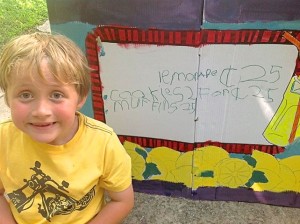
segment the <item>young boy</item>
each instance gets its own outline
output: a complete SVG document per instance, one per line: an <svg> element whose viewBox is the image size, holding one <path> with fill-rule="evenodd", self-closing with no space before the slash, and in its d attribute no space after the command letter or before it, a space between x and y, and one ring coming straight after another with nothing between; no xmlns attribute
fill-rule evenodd
<svg viewBox="0 0 300 224"><path fill-rule="evenodd" d="M5 46L0 57L0 87L5 94L6 103L11 108L11 120L0 123L0 224L20 223L25 224L59 223L68 224L120 223L129 213L133 207L134 197L131 181L131 160L113 130L103 123L87 117L78 111L86 101L90 86L89 69L85 56L73 42L64 36L41 33L24 35L14 39ZM104 192L107 192L111 200L105 204Z"/></svg>

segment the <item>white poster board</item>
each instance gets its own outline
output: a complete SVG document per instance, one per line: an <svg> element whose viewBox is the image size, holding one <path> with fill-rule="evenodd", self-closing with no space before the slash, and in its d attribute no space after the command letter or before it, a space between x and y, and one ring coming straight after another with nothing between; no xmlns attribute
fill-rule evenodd
<svg viewBox="0 0 300 224"><path fill-rule="evenodd" d="M126 45L126 47L111 43L103 43L104 46L105 56L99 58L101 71L100 74L103 85L103 91L106 122L116 130L117 134L122 135L147 137L189 142L194 142L194 132L195 100L190 97L196 88L198 82L184 82L178 81L176 77L181 76L181 74L192 74L197 73L198 67L198 49L193 47L185 47L142 45Z"/></svg>
<svg viewBox="0 0 300 224"><path fill-rule="evenodd" d="M198 83L197 114L198 120L196 137L196 141L200 142L209 140L230 143L269 144L264 138L262 134L282 101L284 93L293 74L298 53L297 49L293 45L257 44L252 45L206 45L200 49L200 65L199 74L201 74Z"/></svg>
<svg viewBox="0 0 300 224"><path fill-rule="evenodd" d="M280 104L282 97L294 70L296 58L298 53L295 47L287 45L254 44L250 45L206 45L199 48L182 46L132 45L127 43L126 47L115 43L103 43L105 56L100 57L100 75L102 83L106 122L120 135L146 137L180 141L192 143L193 142L215 141L231 143L269 144L261 135Z"/></svg>

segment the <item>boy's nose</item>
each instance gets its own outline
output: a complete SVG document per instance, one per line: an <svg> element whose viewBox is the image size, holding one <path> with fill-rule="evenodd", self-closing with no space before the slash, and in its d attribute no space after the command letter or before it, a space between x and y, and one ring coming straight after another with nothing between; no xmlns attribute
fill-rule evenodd
<svg viewBox="0 0 300 224"><path fill-rule="evenodd" d="M51 107L50 102L47 101L49 100L37 100L34 105L34 107L32 111L32 115L38 117L49 116L51 113Z"/></svg>

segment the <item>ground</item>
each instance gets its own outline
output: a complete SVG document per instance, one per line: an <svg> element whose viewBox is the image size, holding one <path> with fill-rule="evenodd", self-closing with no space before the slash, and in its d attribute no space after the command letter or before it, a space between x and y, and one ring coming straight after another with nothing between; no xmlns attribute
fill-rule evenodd
<svg viewBox="0 0 300 224"><path fill-rule="evenodd" d="M212 201L196 201L183 198L174 198L162 196L139 193L135 193L135 206L131 214L127 218L123 224L222 224L292 224L296 224L300 223L299 208L292 208L259 204L254 203L236 202Z"/></svg>

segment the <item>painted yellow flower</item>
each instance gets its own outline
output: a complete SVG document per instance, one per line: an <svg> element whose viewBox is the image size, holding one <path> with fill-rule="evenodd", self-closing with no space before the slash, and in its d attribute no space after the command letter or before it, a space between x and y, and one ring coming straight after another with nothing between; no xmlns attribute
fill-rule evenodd
<svg viewBox="0 0 300 224"><path fill-rule="evenodd" d="M214 173L216 179L219 186L223 186L233 188L237 188L245 185L251 177L252 175L253 167L249 165L246 161L240 159L234 158L228 158L223 160L218 163Z"/></svg>
<svg viewBox="0 0 300 224"><path fill-rule="evenodd" d="M214 177L214 170L217 164L224 159L229 158L229 153L222 148L214 146L206 146L208 147L197 148L196 150L187 152L180 155L180 156L176 162L177 172L177 176L176 174L177 179L182 180L184 179L183 183L187 186L196 189L199 187L212 187L216 186L216 180ZM184 177L184 173L182 173L181 169L185 169L189 171L187 177L188 178Z"/></svg>
<svg viewBox="0 0 300 224"><path fill-rule="evenodd" d="M275 186L272 190L272 191L277 192L294 191L296 191L296 179L295 175L291 169L287 166L282 164L280 165L280 169L279 176L281 181L280 181L278 185Z"/></svg>
<svg viewBox="0 0 300 224"><path fill-rule="evenodd" d="M208 147L197 148L194 152L194 157L193 155L194 161L193 165L203 171L210 170L214 170L217 163L219 163L221 160L229 158L229 153L225 150L222 148L214 146L206 146Z"/></svg>
<svg viewBox="0 0 300 224"><path fill-rule="evenodd" d="M127 152L131 158L132 166L132 178L138 180L144 180L143 174L146 168L146 162L142 155L137 152L137 149L146 154L147 154L146 150L137 144L126 141L125 141L123 145Z"/></svg>
<svg viewBox="0 0 300 224"><path fill-rule="evenodd" d="M175 179L177 183L182 183L191 188L192 186L193 174L193 166L192 168L193 160L193 151L187 151L189 152L181 153L180 155L177 159L175 163L175 167L171 172L174 176Z"/></svg>
<svg viewBox="0 0 300 224"><path fill-rule="evenodd" d="M177 167L188 166L192 166L193 162L193 156L194 152L193 151L189 151L187 152L179 154L181 155L177 158L176 163L175 167L176 166Z"/></svg>
<svg viewBox="0 0 300 224"><path fill-rule="evenodd" d="M193 174L193 189L197 189L199 187L213 187L217 186L217 180L215 177L215 172L216 166L219 162L229 158L229 153L225 150L222 148L214 146L208 146L206 147L198 148L194 151L194 155L193 156L194 160L193 165L194 165Z"/></svg>
<svg viewBox="0 0 300 224"><path fill-rule="evenodd" d="M274 191L275 187L280 183L281 179L278 173L276 173L269 169L260 169L254 171L260 171L265 177L267 181L265 182L256 182L250 187L255 191Z"/></svg>
<svg viewBox="0 0 300 224"><path fill-rule="evenodd" d="M267 169L272 170L276 173L279 173L280 168L279 165L278 161L273 155L256 150L254 150L252 154L252 159L253 157L256 161L255 169L258 170L263 169Z"/></svg>
<svg viewBox="0 0 300 224"><path fill-rule="evenodd" d="M176 169L176 160L180 157L181 153L177 151L167 147L156 147L158 148L153 148L148 154L146 161L148 164L151 163L155 164L160 173L161 174L154 175L149 178L150 179L154 179L167 181L172 182L176 182L175 176L169 171Z"/></svg>
<svg viewBox="0 0 300 224"><path fill-rule="evenodd" d="M184 165L186 166L181 166L177 167L169 172L174 176L174 182L178 183L182 183L186 186L190 188L192 188L192 166L190 165Z"/></svg>
<svg viewBox="0 0 300 224"><path fill-rule="evenodd" d="M300 157L298 156L288 158L280 160L277 159L272 155L262 152L255 150L251 156L256 160L256 164L254 168L254 173L259 172L264 175L267 181L261 182L257 181L250 187L256 191L269 191L276 192L295 191L299 191L299 181L297 181L297 173L298 171L300 176L300 166L298 165L300 161Z"/></svg>
<svg viewBox="0 0 300 224"><path fill-rule="evenodd" d="M289 167L289 168L293 174L295 178L295 185L293 186L292 187L290 183L288 187L287 188L289 189L296 192L300 192L300 157L298 154L297 156L293 156L279 160L279 162L280 166L284 165L285 166ZM291 183L293 183L292 181Z"/></svg>

